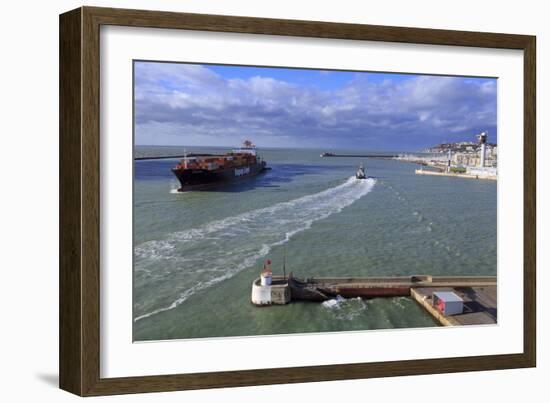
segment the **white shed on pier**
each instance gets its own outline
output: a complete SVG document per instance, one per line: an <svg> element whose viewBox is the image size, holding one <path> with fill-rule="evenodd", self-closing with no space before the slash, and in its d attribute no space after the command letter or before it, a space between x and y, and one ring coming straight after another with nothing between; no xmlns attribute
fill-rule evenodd
<svg viewBox="0 0 550 403"><path fill-rule="evenodd" d="M432 301L435 308L437 309L446 316L461 314L463 313L464 304L463 299L453 292L449 291L438 291L433 293Z"/></svg>

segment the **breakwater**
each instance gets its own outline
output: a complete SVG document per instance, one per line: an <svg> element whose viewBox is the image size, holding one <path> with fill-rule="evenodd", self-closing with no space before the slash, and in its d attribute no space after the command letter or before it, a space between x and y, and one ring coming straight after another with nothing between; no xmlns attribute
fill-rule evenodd
<svg viewBox="0 0 550 403"><path fill-rule="evenodd" d="M291 274L287 277L275 276L269 285L263 285L259 278L253 280L252 287L251 302L256 306L285 305L295 301L310 301L333 305L347 299L360 298L373 298L412 297L430 315L443 326L497 324L497 302L496 293L497 281L495 276L435 276L427 275L372 277L358 278L354 277L318 278L296 279ZM442 309L438 297L443 295L450 296L460 303L460 310L449 313Z"/></svg>
<svg viewBox="0 0 550 403"><path fill-rule="evenodd" d="M321 156L325 158L328 157L338 157L357 158L396 158L399 156L396 154L322 154Z"/></svg>

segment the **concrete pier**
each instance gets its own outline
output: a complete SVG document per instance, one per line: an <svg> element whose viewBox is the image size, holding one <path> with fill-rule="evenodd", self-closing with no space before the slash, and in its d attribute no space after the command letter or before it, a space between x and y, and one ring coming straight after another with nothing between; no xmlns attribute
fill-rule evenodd
<svg viewBox="0 0 550 403"><path fill-rule="evenodd" d="M415 174L423 175L440 176L452 177L459 178L474 179L497 180L497 176L493 175L477 175L465 173L461 173L443 172L427 170L420 169L416 169Z"/></svg>
<svg viewBox="0 0 550 403"><path fill-rule="evenodd" d="M476 325L496 324L497 320L497 290L496 285L478 287L456 287L450 288L444 287L435 289L432 287L411 288L411 297L416 300L419 304L443 326ZM434 306L432 297L435 290L440 291L452 291L464 301L464 309L461 314L449 316L444 315Z"/></svg>
<svg viewBox="0 0 550 403"><path fill-rule="evenodd" d="M497 288L496 277L490 276L438 276L424 275L356 278L352 277L342 278L317 278L297 279L291 276L287 278L279 277L273 277L272 285L262 285L259 278L253 281L252 288L251 302L257 306L274 305L282 305L295 301L323 301L340 296L346 298L368 298L405 296L413 298L438 322L444 326L496 324L497 320ZM464 308L461 313L453 315L444 315L435 305L433 299L434 292L446 292L452 292L462 300Z"/></svg>

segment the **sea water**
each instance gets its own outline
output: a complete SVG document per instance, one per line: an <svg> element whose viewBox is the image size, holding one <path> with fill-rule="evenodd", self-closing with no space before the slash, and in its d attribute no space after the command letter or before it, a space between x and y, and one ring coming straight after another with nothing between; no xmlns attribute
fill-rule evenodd
<svg viewBox="0 0 550 403"><path fill-rule="evenodd" d="M320 157L322 150L300 149L261 149L260 153L272 170L250 180L209 191L178 193L179 183L170 170L178 160L146 160L134 162L134 283L133 287L134 341L152 340L399 328L437 326L433 319L410 298L336 299L326 303L294 302L288 305L260 309L250 303L251 283L258 277L265 259L270 258L274 275L281 275L286 254L286 273L292 272L296 277L327 276L381 276L421 274L442 275L496 275L497 182L493 181L414 175L415 165L400 161L370 158ZM182 147L138 147L135 156L182 155ZM354 173L360 162L366 166L368 180L355 180ZM224 153L227 149L187 147L187 152ZM342 150L342 154L368 153L368 151Z"/></svg>

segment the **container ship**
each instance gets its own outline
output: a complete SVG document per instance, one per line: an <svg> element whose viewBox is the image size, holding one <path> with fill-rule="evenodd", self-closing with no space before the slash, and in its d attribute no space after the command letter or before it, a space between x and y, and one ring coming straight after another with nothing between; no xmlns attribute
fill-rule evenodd
<svg viewBox="0 0 550 403"><path fill-rule="evenodd" d="M266 163L257 153L256 147L251 141L246 140L240 148L233 149L232 151L225 154L186 154L182 160L171 170L179 180L181 187L177 190L180 192L209 189L253 177L269 169Z"/></svg>

